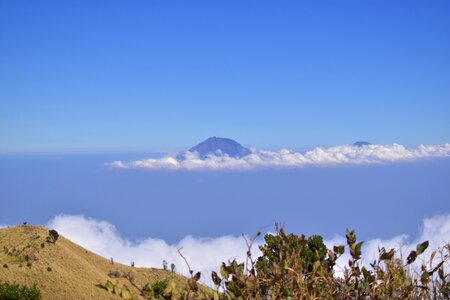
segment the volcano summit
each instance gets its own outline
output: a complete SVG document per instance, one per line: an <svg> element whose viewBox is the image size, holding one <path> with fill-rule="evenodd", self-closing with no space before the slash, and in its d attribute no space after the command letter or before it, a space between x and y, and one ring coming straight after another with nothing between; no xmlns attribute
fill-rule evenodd
<svg viewBox="0 0 450 300"><path fill-rule="evenodd" d="M242 146L242 145L232 139L226 138L215 137L211 137L189 149L188 151L197 153L202 160L209 156L213 155L217 156L226 155L230 157L236 158L240 158L250 154L251 150Z"/></svg>

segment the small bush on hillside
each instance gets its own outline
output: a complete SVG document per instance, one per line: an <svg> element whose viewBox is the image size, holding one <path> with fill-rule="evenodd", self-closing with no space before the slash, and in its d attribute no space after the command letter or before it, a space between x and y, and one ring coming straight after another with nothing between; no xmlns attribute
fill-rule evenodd
<svg viewBox="0 0 450 300"><path fill-rule="evenodd" d="M116 271L111 271L108 273L108 277L113 278L120 278L121 274L120 276L120 272Z"/></svg>
<svg viewBox="0 0 450 300"><path fill-rule="evenodd" d="M41 299L41 293L38 287L34 284L32 287L28 287L21 285L15 284L1 283L0 281L0 300L36 300Z"/></svg>
<svg viewBox="0 0 450 300"><path fill-rule="evenodd" d="M168 284L168 282L164 280L159 280L151 284L147 284L142 288L142 292L143 296L153 299L156 299L162 297L167 288Z"/></svg>
<svg viewBox="0 0 450 300"><path fill-rule="evenodd" d="M165 291L168 285L168 282L166 281L161 281L159 280L152 284L151 287L154 293L155 297L158 297L162 295Z"/></svg>
<svg viewBox="0 0 450 300"><path fill-rule="evenodd" d="M47 242L50 243L54 244L58 240L59 236L58 232L55 230L49 230L49 233L46 239Z"/></svg>

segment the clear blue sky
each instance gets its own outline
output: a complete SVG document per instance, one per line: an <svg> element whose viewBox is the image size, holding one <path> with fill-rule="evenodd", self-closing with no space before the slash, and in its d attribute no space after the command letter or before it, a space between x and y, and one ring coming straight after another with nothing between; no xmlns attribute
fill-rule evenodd
<svg viewBox="0 0 450 300"><path fill-rule="evenodd" d="M190 146L211 135L231 137L245 144L265 148L293 147L297 148L348 143L361 139L379 143L400 143L408 145L450 142L450 1L119 1L16 1L0 2L0 152L93 152L162 150Z"/></svg>

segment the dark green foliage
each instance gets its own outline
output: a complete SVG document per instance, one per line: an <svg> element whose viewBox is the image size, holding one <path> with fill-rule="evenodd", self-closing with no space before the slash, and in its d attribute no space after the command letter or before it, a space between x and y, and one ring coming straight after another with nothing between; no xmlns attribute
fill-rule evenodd
<svg viewBox="0 0 450 300"><path fill-rule="evenodd" d="M213 282L216 286L220 286L220 285L222 281L222 279L218 276L217 272L213 271L212 270L211 277Z"/></svg>
<svg viewBox="0 0 450 300"><path fill-rule="evenodd" d="M46 240L48 243L52 243L52 244L56 243L56 242L59 237L59 235L57 231L55 230L49 230L49 234L46 239Z"/></svg>
<svg viewBox="0 0 450 300"><path fill-rule="evenodd" d="M346 237L348 246L350 250L350 253L353 259L358 260L361 258L362 251L361 253L361 251L363 242L356 243L356 235L354 230L350 231L347 228L346 233Z"/></svg>
<svg viewBox="0 0 450 300"><path fill-rule="evenodd" d="M52 268L51 267L47 267L47 271L50 272L52 271Z"/></svg>
<svg viewBox="0 0 450 300"><path fill-rule="evenodd" d="M307 238L303 235L300 237L292 233L287 235L282 227L275 236L270 234L265 235L265 240L266 244L260 247L263 256L258 259L257 264L257 270L260 271L266 268L271 268L275 265L280 265L281 262L287 263L291 259L298 259L302 264L303 269L302 272L307 273L313 271L313 266L316 261L323 262L327 254L327 249L321 236L315 235Z"/></svg>
<svg viewBox="0 0 450 300"><path fill-rule="evenodd" d="M147 294L147 295L151 295L156 298L157 298L163 295L167 288L168 284L168 282L164 280L158 280L146 288L144 286L144 291L151 294Z"/></svg>
<svg viewBox="0 0 450 300"><path fill-rule="evenodd" d="M41 293L38 287L34 284L32 287L28 287L21 285L15 284L1 283L0 281L0 300L36 300L41 299Z"/></svg>
<svg viewBox="0 0 450 300"><path fill-rule="evenodd" d="M322 237L318 235L313 235L308 238L308 242L307 247L304 248L304 252L301 254L303 255L306 262L306 268L308 272L312 272L314 263L318 261L323 262L324 261L327 254L327 248L324 243Z"/></svg>
<svg viewBox="0 0 450 300"><path fill-rule="evenodd" d="M409 264L413 263L416 259L418 255L422 254L428 247L429 243L430 242L426 241L424 243L418 244L415 251L411 251L407 258L407 263Z"/></svg>

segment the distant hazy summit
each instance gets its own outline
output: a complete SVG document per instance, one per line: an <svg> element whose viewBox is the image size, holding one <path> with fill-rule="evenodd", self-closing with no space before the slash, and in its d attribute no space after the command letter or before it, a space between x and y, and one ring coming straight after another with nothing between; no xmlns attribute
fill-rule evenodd
<svg viewBox="0 0 450 300"><path fill-rule="evenodd" d="M211 137L189 149L188 151L193 152L197 152L201 159L205 159L209 155L227 155L234 158L240 158L250 154L251 153L250 149L244 147L240 144L232 139L226 138L215 137Z"/></svg>
<svg viewBox="0 0 450 300"><path fill-rule="evenodd" d="M196 145L185 152L179 154L176 158L179 160L184 160L185 158L186 152L196 152L200 159L204 159L211 155L215 156L219 156L226 155L233 158L241 158L250 154L251 154L251 150L244 147L233 139L227 138L215 137L211 137ZM358 141L352 144L352 145L356 147L362 147L372 145L372 144L366 141Z"/></svg>
<svg viewBox="0 0 450 300"><path fill-rule="evenodd" d="M353 146L360 147L371 145L372 144L366 141L358 141L354 143L353 142Z"/></svg>

